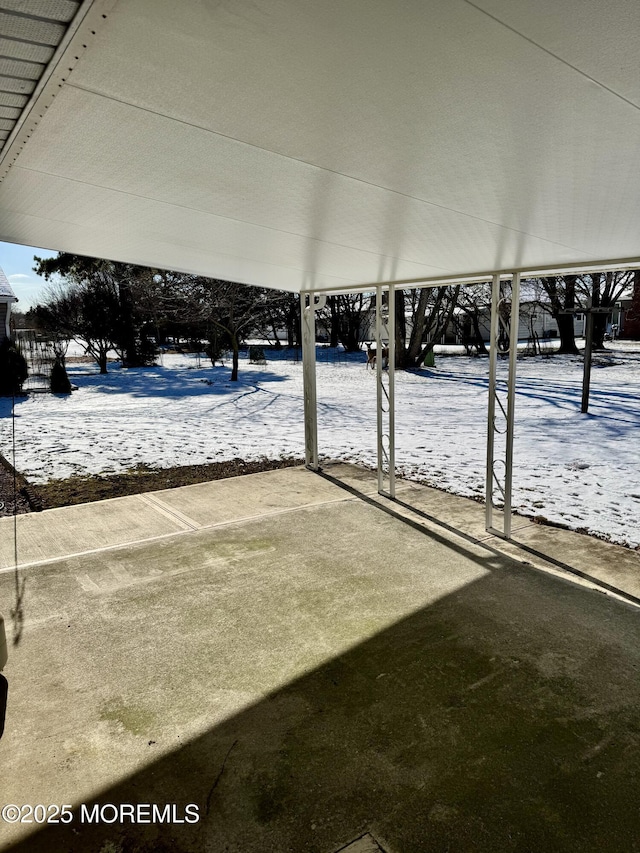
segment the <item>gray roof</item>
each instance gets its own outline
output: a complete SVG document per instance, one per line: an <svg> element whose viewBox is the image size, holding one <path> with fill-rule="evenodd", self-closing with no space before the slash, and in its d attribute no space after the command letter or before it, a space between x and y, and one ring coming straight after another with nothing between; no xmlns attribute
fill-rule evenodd
<svg viewBox="0 0 640 853"><path fill-rule="evenodd" d="M17 301L17 298L14 293L9 282L6 277L2 269L0 267L0 299L4 300Z"/></svg>
<svg viewBox="0 0 640 853"><path fill-rule="evenodd" d="M70 23L75 16L80 6L79 0L49 0L45 3L40 0L12 0L2 3L0 14L0 43L3 60L1 68L3 83L0 101L3 107L3 131L0 135L0 150L4 147L11 131L19 120L23 108L27 105L41 78L46 78L47 65L65 36Z"/></svg>

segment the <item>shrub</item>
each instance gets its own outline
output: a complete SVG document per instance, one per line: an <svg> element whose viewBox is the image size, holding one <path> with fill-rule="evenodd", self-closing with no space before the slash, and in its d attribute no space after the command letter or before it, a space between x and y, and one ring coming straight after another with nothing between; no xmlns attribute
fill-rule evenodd
<svg viewBox="0 0 640 853"><path fill-rule="evenodd" d="M59 394L71 394L71 384L67 374L63 361L57 357L52 367L50 378L50 389L52 393Z"/></svg>
<svg viewBox="0 0 640 853"><path fill-rule="evenodd" d="M155 365L158 354L158 347L155 340L148 336L142 336L137 346L139 361L139 366L151 366Z"/></svg>
<svg viewBox="0 0 640 853"><path fill-rule="evenodd" d="M266 364L266 359L264 351L262 347L254 345L249 345L248 350L249 362L255 364Z"/></svg>
<svg viewBox="0 0 640 853"><path fill-rule="evenodd" d="M212 365L215 366L215 363L222 360L223 353L230 348L230 341L227 331L215 329L210 334L204 351L211 361Z"/></svg>
<svg viewBox="0 0 640 853"><path fill-rule="evenodd" d="M13 340L6 338L0 344L0 396L9 396L20 395L22 392L22 386L28 375L27 362Z"/></svg>

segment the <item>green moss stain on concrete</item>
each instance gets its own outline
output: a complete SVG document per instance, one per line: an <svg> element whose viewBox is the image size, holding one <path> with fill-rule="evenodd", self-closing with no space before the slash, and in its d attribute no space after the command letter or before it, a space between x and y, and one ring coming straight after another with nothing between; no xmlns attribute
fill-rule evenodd
<svg viewBox="0 0 640 853"><path fill-rule="evenodd" d="M135 705L125 703L121 698L111 700L100 709L100 719L104 721L118 724L127 732L134 735L148 734L152 729L156 720L156 715L149 710Z"/></svg>

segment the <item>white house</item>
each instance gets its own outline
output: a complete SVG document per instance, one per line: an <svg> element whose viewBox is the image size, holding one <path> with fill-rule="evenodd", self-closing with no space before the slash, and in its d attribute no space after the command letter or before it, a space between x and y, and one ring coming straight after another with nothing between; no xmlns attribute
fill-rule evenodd
<svg viewBox="0 0 640 853"><path fill-rule="evenodd" d="M552 339L558 337L558 327L557 322L551 314L551 310L539 301L521 301L520 306L519 317L518 340L525 340L534 336L540 339ZM490 305L480 308L480 327L484 341L488 342L490 338L490 316L491 312ZM585 333L585 314L577 307L574 313L574 334L578 337L583 337Z"/></svg>
<svg viewBox="0 0 640 853"><path fill-rule="evenodd" d="M5 338L10 336L10 321L11 307L13 303L18 301L2 269L0 267L0 342Z"/></svg>

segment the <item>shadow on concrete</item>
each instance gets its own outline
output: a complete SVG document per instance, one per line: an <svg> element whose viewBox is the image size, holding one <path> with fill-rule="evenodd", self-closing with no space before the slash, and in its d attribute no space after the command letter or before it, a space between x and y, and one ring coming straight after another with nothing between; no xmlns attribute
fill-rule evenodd
<svg viewBox="0 0 640 853"><path fill-rule="evenodd" d="M92 851L110 853L172 851L329 853L369 831L388 853L443 853L447 851L532 851L632 851L640 849L640 685L640 621L636 610L564 581L528 571L503 557L491 560L491 573L409 616L313 670L101 793L95 802L102 804L176 804L171 816L184 821L188 804L198 805L199 823L121 824L83 825L78 810L71 825L49 826L10 848L13 853L45 851ZM116 812L108 806L103 813L109 821Z"/></svg>
<svg viewBox="0 0 640 853"><path fill-rule="evenodd" d="M521 542L511 539L510 543L522 552L523 556L528 555L535 557L562 571L598 586L602 589L612 593L635 605L640 606L640 598L587 572L581 570L547 553ZM450 532L495 554L500 554L501 552L486 542L477 539L456 529L450 525L398 498L394 498L392 502L399 506ZM335 483L344 487L344 484ZM385 508L380 508L388 512Z"/></svg>
<svg viewBox="0 0 640 853"><path fill-rule="evenodd" d="M4 732L8 695L8 683L6 678L0 673L0 740Z"/></svg>
<svg viewBox="0 0 640 853"><path fill-rule="evenodd" d="M404 523L432 539L439 539L438 534L424 527L421 523L401 514L402 510L408 511L417 516L468 543L482 548L491 554L502 557L504 553L485 540L481 540L464 532L429 513L398 497L388 499L389 505L382 504L377 496L368 495L355 487L321 469L317 474L367 504ZM567 563L546 552L511 538L510 544L522 552L523 560L528 554L568 574L594 584L604 591L611 592L633 605L640 606L640 598L621 588ZM534 571L539 571L534 566L529 567ZM399 511L394 510L394 505ZM453 546L448 541L449 547Z"/></svg>

